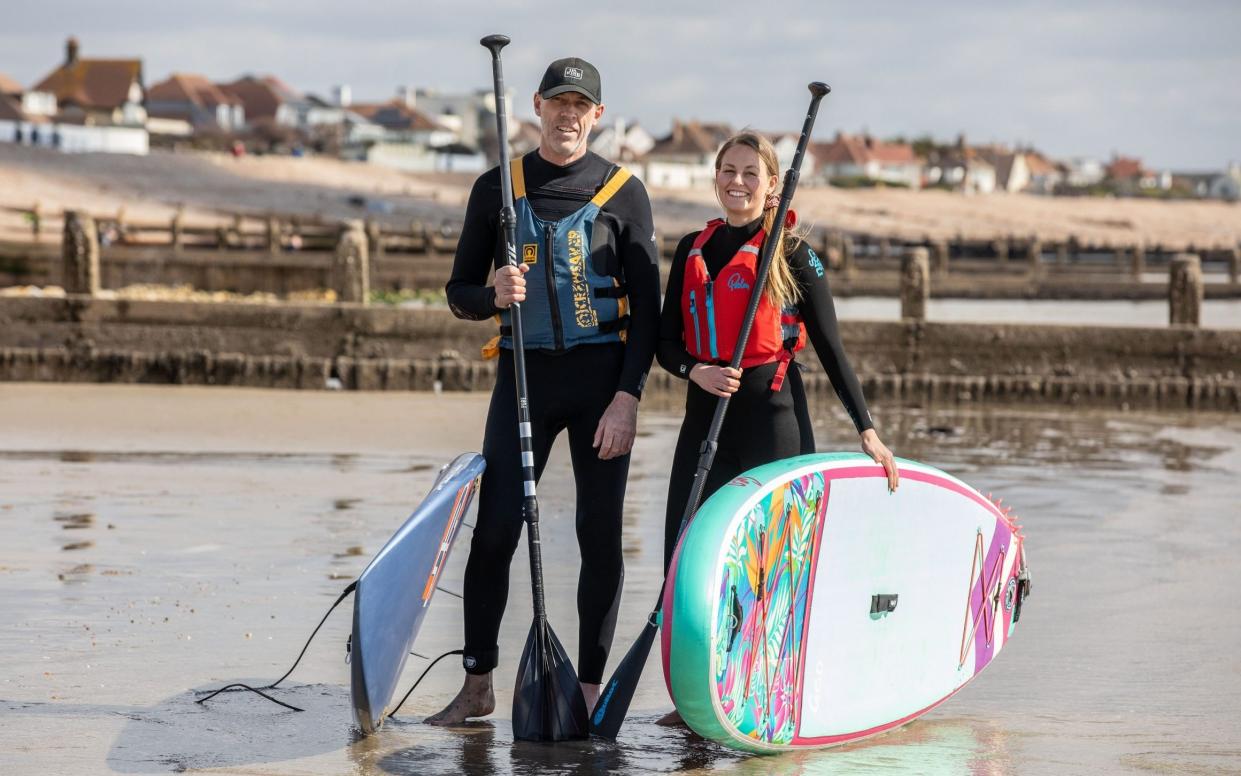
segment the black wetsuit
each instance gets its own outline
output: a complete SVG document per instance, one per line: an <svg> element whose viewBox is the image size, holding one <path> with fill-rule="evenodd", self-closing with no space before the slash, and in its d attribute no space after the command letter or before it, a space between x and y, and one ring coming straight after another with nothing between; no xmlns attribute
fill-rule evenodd
<svg viewBox="0 0 1241 776"><path fill-rule="evenodd" d="M704 500L719 487L750 468L782 458L814 451L813 433L803 385L796 362L790 366L780 392L772 392L769 385L778 365L774 362L743 370L739 389L732 395L720 434L717 453L704 490ZM847 359L839 335L834 306L822 262L803 241L787 259L802 293L798 306L810 340L839 397L859 433L873 426L859 382ZM700 448L707 435L718 399L690 380L686 400L685 416L679 435L672 468L666 512L665 569L670 561L698 462ZM670 272L660 321L658 363L673 374L688 379L689 370L698 362L684 347L681 301L686 259L698 231L680 240ZM760 220L742 227L721 226L703 247L703 259L713 280L760 227Z"/></svg>
<svg viewBox="0 0 1241 776"><path fill-rule="evenodd" d="M605 204L596 221L591 257L601 271L623 278L628 291L630 318L626 343L584 344L560 352L528 350L526 361L536 474L541 475L555 436L567 429L577 493L576 532L583 561L578 586L579 638L578 675L583 682L600 683L612 639L623 579L621 519L630 455L601 461L592 443L600 418L619 390L640 397L655 350L658 333L659 277L649 198L640 180L631 179ZM498 632L507 601L511 560L522 534L522 484L512 351L502 349L486 426L483 453L487 461L479 496L479 511L464 579L465 667L470 673L481 674L494 669L498 660ZM486 284L492 269L503 261L503 236L498 224L501 201L499 169L483 174L473 186L446 296L457 317L486 321L497 313L494 288ZM594 152L562 168L547 162L534 152L523 162L526 197L539 219L557 221L579 210L598 192L614 166Z"/></svg>

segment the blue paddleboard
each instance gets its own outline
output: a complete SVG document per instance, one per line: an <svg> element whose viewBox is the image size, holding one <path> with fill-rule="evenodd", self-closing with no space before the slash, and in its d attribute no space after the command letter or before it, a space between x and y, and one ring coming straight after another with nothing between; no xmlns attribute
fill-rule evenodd
<svg viewBox="0 0 1241 776"><path fill-rule="evenodd" d="M356 723L368 735L380 727L448 556L484 471L485 461L480 454L470 453L458 456L441 471L427 497L369 563L356 582L350 655L352 707Z"/></svg>

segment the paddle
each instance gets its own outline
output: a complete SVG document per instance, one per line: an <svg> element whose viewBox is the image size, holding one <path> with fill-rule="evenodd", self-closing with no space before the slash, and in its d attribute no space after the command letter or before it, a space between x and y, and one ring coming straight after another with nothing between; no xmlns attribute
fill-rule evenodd
<svg viewBox="0 0 1241 776"><path fill-rule="evenodd" d="M510 306L518 411L521 456L524 482L523 517L527 524L534 612L533 623L519 663L513 702L513 731L515 739L531 741L558 741L588 737L587 716L585 702L575 670L546 619L539 533L539 520L524 353L524 341L520 303L513 302ZM492 53L494 91L497 123L502 195L501 220L508 266L517 266L515 239L516 218L510 168L504 89L500 51L511 40L505 35L489 35L479 42Z"/></svg>
<svg viewBox="0 0 1241 776"><path fill-rule="evenodd" d="M664 586L641 634L618 665L616 670L603 689L590 721L592 734L611 739L616 737L626 715L658 629L664 591ZM742 358L764 289L774 250L781 235L798 181L800 168L821 100L830 92L830 87L820 82L812 82L808 87L812 97L792 163L786 175L774 223L778 226L766 238L761 252L755 285L737 340L730 366L739 370ZM730 397L725 396L718 399L707 437L700 449L700 456L692 487L678 532L679 538L698 509L718 445L718 439Z"/></svg>

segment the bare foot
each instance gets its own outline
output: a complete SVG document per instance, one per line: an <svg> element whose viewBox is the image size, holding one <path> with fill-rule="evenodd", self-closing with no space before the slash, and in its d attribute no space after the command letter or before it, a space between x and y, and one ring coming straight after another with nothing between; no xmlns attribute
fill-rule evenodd
<svg viewBox="0 0 1241 776"><path fill-rule="evenodd" d="M493 712L495 708L495 700L490 673L483 675L467 674L462 688L454 699L442 710L423 721L428 724L443 726L459 724L469 718L485 716Z"/></svg>
<svg viewBox="0 0 1241 776"><path fill-rule="evenodd" d="M588 719L592 715L599 698L601 690L601 684L596 684L580 683L582 692L586 703L587 715Z"/></svg>
<svg viewBox="0 0 1241 776"><path fill-rule="evenodd" d="M656 724L661 726L670 727L688 727L677 710L675 709L656 720Z"/></svg>

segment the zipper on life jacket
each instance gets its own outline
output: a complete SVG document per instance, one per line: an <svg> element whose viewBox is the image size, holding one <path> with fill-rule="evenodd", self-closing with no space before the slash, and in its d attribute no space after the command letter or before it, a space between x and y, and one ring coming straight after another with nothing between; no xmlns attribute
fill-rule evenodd
<svg viewBox="0 0 1241 776"><path fill-rule="evenodd" d="M717 344L716 325L714 312L713 289L713 280L708 280L705 285L706 317L707 315L709 337L710 353L712 360L718 360L719 356Z"/></svg>
<svg viewBox="0 0 1241 776"><path fill-rule="evenodd" d="M695 355L700 355L702 351L701 340L700 325L698 317L698 311L696 305L696 296L695 291L691 290L689 294L689 310L694 323L695 345Z"/></svg>
<svg viewBox="0 0 1241 776"><path fill-rule="evenodd" d="M554 338L554 345L556 350L563 350L565 346L562 322L556 289L555 260L553 249L555 230L555 224L544 224L544 231L546 246L545 251L546 261L545 261L550 312Z"/></svg>

